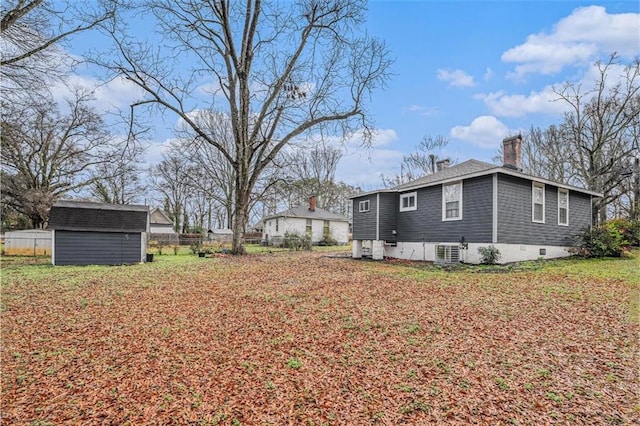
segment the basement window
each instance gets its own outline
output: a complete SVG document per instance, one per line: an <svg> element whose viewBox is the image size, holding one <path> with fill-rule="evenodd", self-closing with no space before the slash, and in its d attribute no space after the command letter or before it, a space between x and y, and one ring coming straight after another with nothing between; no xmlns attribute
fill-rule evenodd
<svg viewBox="0 0 640 426"><path fill-rule="evenodd" d="M400 212L407 211L417 210L417 192L412 192L410 193L402 194L400 197Z"/></svg>
<svg viewBox="0 0 640 426"><path fill-rule="evenodd" d="M545 223L545 185L541 183L537 182L532 182L532 221L538 223Z"/></svg>
<svg viewBox="0 0 640 426"><path fill-rule="evenodd" d="M558 188L558 225L569 226L569 220L568 216L569 212L569 190L565 189Z"/></svg>

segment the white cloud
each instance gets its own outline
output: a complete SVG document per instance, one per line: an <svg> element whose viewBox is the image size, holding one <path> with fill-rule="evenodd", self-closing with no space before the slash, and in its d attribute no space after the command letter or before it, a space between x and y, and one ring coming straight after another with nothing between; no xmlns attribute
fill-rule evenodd
<svg viewBox="0 0 640 426"><path fill-rule="evenodd" d="M604 6L590 6L576 9L569 16L562 19L553 27L553 31L549 34L543 33L533 34L528 37L525 43L510 49L503 53L502 60L508 62L519 63L509 77L520 78L529 73L554 74L561 71L565 66L574 65L583 65L593 61L599 57L616 52L624 58L633 58L640 50L640 40L638 36L640 29L640 13L608 14Z"/></svg>
<svg viewBox="0 0 640 426"><path fill-rule="evenodd" d="M567 102L560 100L560 96L553 89L561 90L565 82L559 82L553 85L545 86L541 91L532 91L528 94L508 94L503 90L486 94L478 94L473 97L483 101L493 115L501 117L519 117L529 114L538 114L561 115L572 108ZM573 82L575 87L580 87L583 95L583 102L590 100L596 93L589 92L596 82L600 81L600 71L597 65L591 64L584 72L581 78ZM605 81L605 93L614 86L625 81L624 65L616 64L610 64L608 70Z"/></svg>
<svg viewBox="0 0 640 426"><path fill-rule="evenodd" d="M363 147L363 135L362 131L354 133L346 142L344 154L337 167L336 174L336 179L351 185L359 186L366 191L382 187L381 174L388 175L394 174L404 155L401 151L388 147L398 140L398 135L394 129L376 129L374 135L370 149Z"/></svg>
<svg viewBox="0 0 640 426"><path fill-rule="evenodd" d="M448 82L450 86L459 87L471 87L475 85L473 77L462 70L457 69L452 71L441 69L437 69L437 75L440 80Z"/></svg>
<svg viewBox="0 0 640 426"><path fill-rule="evenodd" d="M410 106L403 108L403 112L414 113L415 113L422 116L429 116L433 115L437 113L437 109L432 107L426 107L421 105L415 104L410 105Z"/></svg>
<svg viewBox="0 0 640 426"><path fill-rule="evenodd" d="M559 96L553 92L551 86L547 86L541 91L531 91L528 95L518 94L509 95L502 91L493 92L488 94L482 94L476 95L476 98L482 99L493 115L504 117L519 117L527 114L534 113L558 115L567 111L567 106L565 102L561 102L557 100Z"/></svg>
<svg viewBox="0 0 640 426"><path fill-rule="evenodd" d="M483 79L486 81L488 81L492 79L494 75L494 74L493 70L489 67L487 67L484 76L483 74Z"/></svg>
<svg viewBox="0 0 640 426"><path fill-rule="evenodd" d="M507 136L510 132L509 128L494 116L481 116L476 118L467 126L459 126L453 127L450 131L450 137L467 142L482 148L495 148L499 147L503 138Z"/></svg>
<svg viewBox="0 0 640 426"><path fill-rule="evenodd" d="M362 148L358 150L354 149L349 149L341 159L337 167L336 174L336 179L344 182L348 184L361 187L365 191L382 187L381 175L390 176L395 174L403 158L403 153L397 150L376 148L368 149Z"/></svg>
<svg viewBox="0 0 640 426"><path fill-rule="evenodd" d="M66 79L65 83L59 83L50 88L55 100L59 101L71 97L74 89L80 89L93 94L93 98L92 105L100 112L111 112L118 109L126 108L134 102L144 96L144 91L128 80L119 77L105 83L90 77L74 74Z"/></svg>
<svg viewBox="0 0 640 426"><path fill-rule="evenodd" d="M397 140L398 138L397 134L394 129L374 129L371 142L371 147L380 147L388 145ZM353 148L357 149L364 146L364 132L361 130L352 133L345 141L348 148Z"/></svg>

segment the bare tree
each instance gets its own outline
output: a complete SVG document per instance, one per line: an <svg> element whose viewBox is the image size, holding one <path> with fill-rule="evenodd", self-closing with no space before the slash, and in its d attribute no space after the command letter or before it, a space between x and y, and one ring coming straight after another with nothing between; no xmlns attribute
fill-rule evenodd
<svg viewBox="0 0 640 426"><path fill-rule="evenodd" d="M436 154L448 144L448 139L442 136L424 136L415 150L411 154L404 156L401 164L399 173L390 177L381 176L382 181L384 186L388 188L394 187L433 173L437 172L436 164L441 158Z"/></svg>
<svg viewBox="0 0 640 426"><path fill-rule="evenodd" d="M632 168L632 158L637 146L640 123L640 61L637 60L621 69L617 57L613 54L608 61L597 63L598 78L593 88L583 91L580 85L568 83L555 89L560 101L568 104L570 112L566 113L561 127L561 131L565 146L562 151L567 155L568 164L571 169L570 179L589 189L603 193L603 197L596 200L593 220L597 223L606 219L606 206L619 198L622 192L618 190Z"/></svg>
<svg viewBox="0 0 640 426"><path fill-rule="evenodd" d="M2 185L2 202L30 218L34 227L40 227L46 222L51 205L59 198L71 191L77 191L93 184L97 178L91 171L95 166L113 161L115 151L119 149L109 133L105 131L101 118L86 104L89 100L88 95L79 94L68 102L63 113L56 104L49 103L32 106L2 116L1 149Z"/></svg>
<svg viewBox="0 0 640 426"><path fill-rule="evenodd" d="M235 169L222 152L217 148L198 137L190 126L182 126L178 131L180 151L188 158L195 172L189 180L190 186L198 193L205 195L209 205L207 214L208 218L215 212L216 224L223 228L232 228L235 196ZM235 147L231 125L231 121L228 114L206 110L193 113L192 117L201 130L224 146L229 153L234 152Z"/></svg>
<svg viewBox="0 0 640 426"><path fill-rule="evenodd" d="M44 0L3 0L0 20L0 41L2 46L0 60L0 86L5 99L9 94L14 98L35 98L42 96L47 87L45 83L66 73L67 69L63 64L71 65L72 58L59 48L60 44L81 32L93 29L113 17L117 1L79 2L71 0L50 1Z"/></svg>
<svg viewBox="0 0 640 426"><path fill-rule="evenodd" d="M96 178L90 189L92 196L100 202L118 204L130 204L142 202L142 196L145 190L145 182L141 177L142 171L139 165L142 156L142 152L138 146L134 144L127 144L121 154L116 156L112 162L97 164L94 174Z"/></svg>
<svg viewBox="0 0 640 426"><path fill-rule="evenodd" d="M145 5L156 18L163 38L161 48L142 45L113 28L113 36L119 59L107 66L116 73L124 76L144 90L148 96L132 106L156 105L178 115L201 140L216 148L234 168L233 253L243 253L244 233L252 203L251 194L263 173L284 147L311 132L344 135L363 128L365 136L370 136L371 127L365 111L365 103L372 91L385 83L391 61L383 43L366 35L361 30L365 8L364 1L340 0L303 0L292 3L264 2L260 0L232 1L156 0ZM203 99L193 99L205 82L212 86L206 108L214 109L216 103L223 104L230 118L233 135L233 150L209 135L189 113ZM180 72L175 69L176 64L193 64L189 70Z"/></svg>
<svg viewBox="0 0 640 426"><path fill-rule="evenodd" d="M337 187L335 183L335 173L339 162L343 154L341 149L321 142L316 145L297 147L283 153L278 162L280 166L279 182L275 187L277 193L271 195L279 198L288 207L293 207L307 202L310 196L317 196L317 207L331 211L338 203L338 192L333 190Z"/></svg>
<svg viewBox="0 0 640 426"><path fill-rule="evenodd" d="M190 196L191 188L189 184L189 176L191 169L187 158L178 151L180 150L175 147L170 151L163 155L163 160L158 164L151 167L150 172L150 187L160 194L160 201L164 204L164 208L169 217L174 222L175 232L185 232L188 225L187 221L185 221L187 200Z"/></svg>

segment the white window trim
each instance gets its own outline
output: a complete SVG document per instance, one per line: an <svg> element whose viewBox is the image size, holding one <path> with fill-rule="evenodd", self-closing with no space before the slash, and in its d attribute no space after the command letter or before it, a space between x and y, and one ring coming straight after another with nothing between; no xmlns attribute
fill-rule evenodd
<svg viewBox="0 0 640 426"><path fill-rule="evenodd" d="M532 200L531 206L532 222L537 223L545 223L545 212L546 208L545 195L545 184L538 182L532 182L531 202ZM542 190L542 220L535 220L535 191L536 187L541 188Z"/></svg>
<svg viewBox="0 0 640 426"><path fill-rule="evenodd" d="M558 225L561 226L569 226L569 190L567 189L562 188L558 188ZM561 193L565 193L567 202L566 209L566 223L561 223L560 220L560 208L561 210L560 201L560 197Z"/></svg>
<svg viewBox="0 0 640 426"><path fill-rule="evenodd" d="M462 201L463 197L462 194L463 188L462 181L457 181L459 182L454 182L442 185L442 221L457 221L462 220ZM451 186L454 185L460 185L460 192L458 201L459 203L459 214L457 217L447 218L446 215L446 208L445 189L447 186Z"/></svg>
<svg viewBox="0 0 640 426"><path fill-rule="evenodd" d="M370 209L370 200L364 200L359 202L359 212L368 212ZM366 204L366 208L362 207Z"/></svg>
<svg viewBox="0 0 640 426"><path fill-rule="evenodd" d="M402 194L401 193L400 200L400 212L417 210L417 193L416 191L408 193ZM409 207L403 207L403 200L406 198L412 198L410 197L414 197L414 205Z"/></svg>

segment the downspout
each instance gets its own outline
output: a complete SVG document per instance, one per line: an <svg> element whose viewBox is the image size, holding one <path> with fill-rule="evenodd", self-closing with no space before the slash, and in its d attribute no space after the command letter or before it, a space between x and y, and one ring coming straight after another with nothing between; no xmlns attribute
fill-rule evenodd
<svg viewBox="0 0 640 426"><path fill-rule="evenodd" d="M494 244L498 242L498 174L494 173L492 177L492 187L493 185L492 192L492 243Z"/></svg>
<svg viewBox="0 0 640 426"><path fill-rule="evenodd" d="M376 202L376 240L379 240L379 227L380 229L379 216L380 196L379 192L377 195Z"/></svg>

